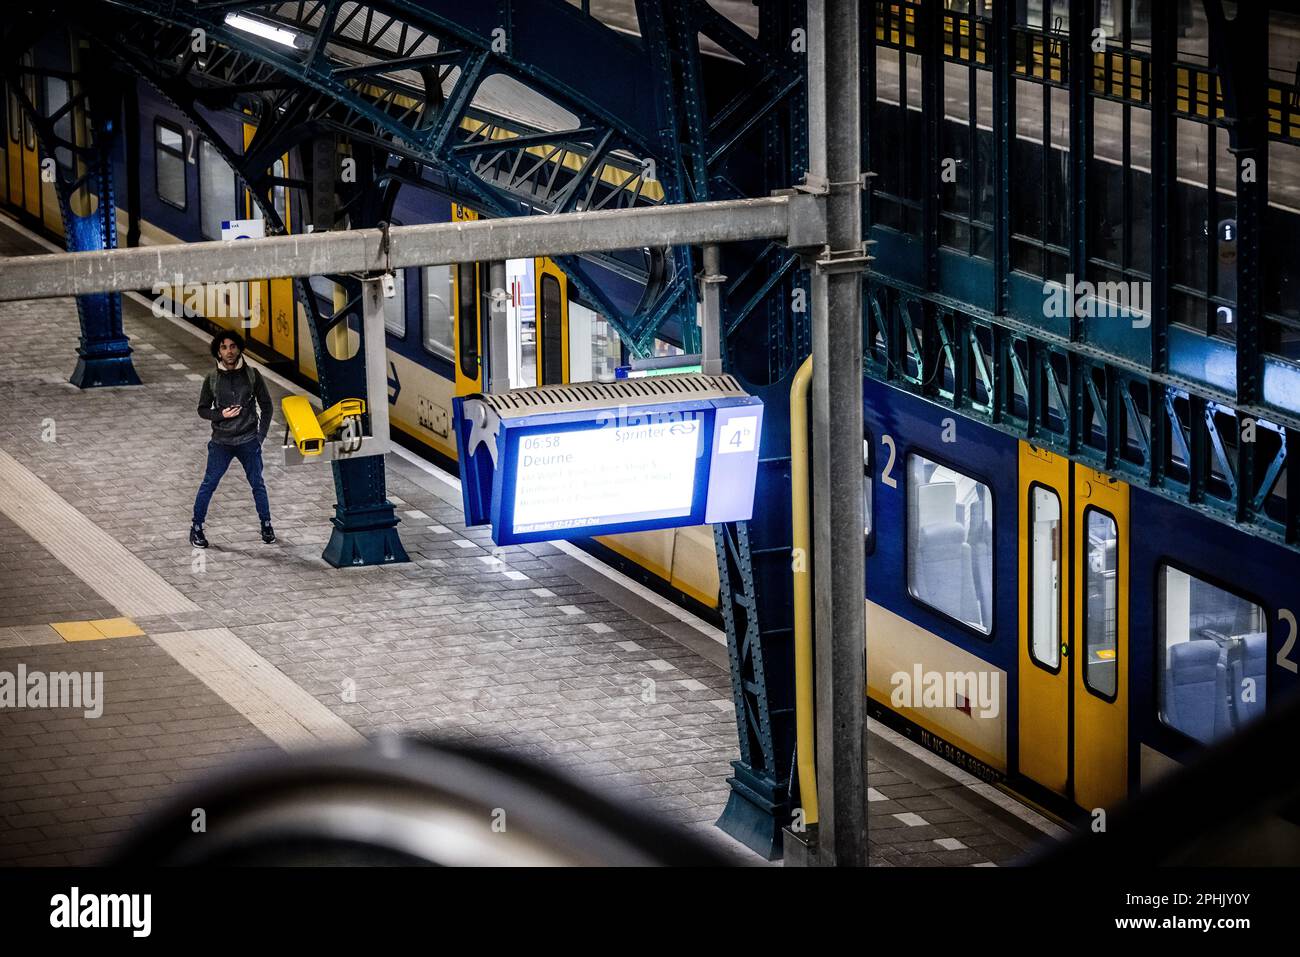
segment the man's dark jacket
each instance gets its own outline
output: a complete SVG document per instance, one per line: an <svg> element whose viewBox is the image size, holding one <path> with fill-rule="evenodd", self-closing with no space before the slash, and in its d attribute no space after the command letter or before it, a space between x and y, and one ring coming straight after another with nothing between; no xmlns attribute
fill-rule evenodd
<svg viewBox="0 0 1300 957"><path fill-rule="evenodd" d="M268 389L260 373L246 364L242 355L235 369L228 371L218 361L215 375L211 374L205 378L199 401L198 415L212 422L212 440L221 445L234 446L256 439L259 443L266 438L272 419L272 405ZM235 405L241 406L241 414L229 419L222 418L222 409Z"/></svg>

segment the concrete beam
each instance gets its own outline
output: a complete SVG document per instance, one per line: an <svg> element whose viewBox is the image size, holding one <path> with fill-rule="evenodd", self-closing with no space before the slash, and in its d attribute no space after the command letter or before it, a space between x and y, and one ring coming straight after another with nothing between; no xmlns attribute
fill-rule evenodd
<svg viewBox="0 0 1300 957"><path fill-rule="evenodd" d="M796 247L825 243L825 203L810 195L790 194L765 198L604 211L391 227L388 231L368 229L283 236L252 240L206 242L0 259L0 301L49 298L105 292L152 289L179 281L185 283L225 282L344 273L377 273L399 268L475 261L569 255L633 248L775 239Z"/></svg>

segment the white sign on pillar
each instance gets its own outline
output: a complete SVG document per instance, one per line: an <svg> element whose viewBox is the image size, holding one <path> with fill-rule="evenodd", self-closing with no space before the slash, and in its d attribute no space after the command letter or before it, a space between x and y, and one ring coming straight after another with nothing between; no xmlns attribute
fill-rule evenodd
<svg viewBox="0 0 1300 957"><path fill-rule="evenodd" d="M227 241L265 238L265 225L262 219L239 219L222 222L222 240ZM241 327L245 329L252 328L260 319L260 309L256 317L250 307L249 296L250 283L242 281L239 285L239 296L238 313L241 318Z"/></svg>
<svg viewBox="0 0 1300 957"><path fill-rule="evenodd" d="M226 241L265 238L265 227L264 220L258 219L241 219L235 220L223 221L221 240Z"/></svg>

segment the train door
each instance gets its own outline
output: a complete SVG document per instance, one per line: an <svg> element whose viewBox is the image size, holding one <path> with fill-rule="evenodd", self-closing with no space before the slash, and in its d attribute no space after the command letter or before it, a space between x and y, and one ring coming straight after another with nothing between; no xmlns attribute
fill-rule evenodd
<svg viewBox="0 0 1300 957"><path fill-rule="evenodd" d="M1024 775L1086 809L1111 808L1127 795L1128 539L1128 486L1107 476L1024 442L1020 443L1019 620L1019 771Z"/></svg>
<svg viewBox="0 0 1300 957"><path fill-rule="evenodd" d="M451 271L455 309L453 336L455 375L455 395L461 396L483 391L482 343L483 335L479 307L479 264L471 262L454 264ZM462 222L478 220L478 213L454 202L451 206L452 221Z"/></svg>

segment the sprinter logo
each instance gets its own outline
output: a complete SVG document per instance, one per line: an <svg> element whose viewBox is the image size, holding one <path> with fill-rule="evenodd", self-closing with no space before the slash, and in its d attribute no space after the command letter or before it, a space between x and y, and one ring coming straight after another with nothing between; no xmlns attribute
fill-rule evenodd
<svg viewBox="0 0 1300 957"><path fill-rule="evenodd" d="M1000 692L1001 676L999 672L924 671L918 662L911 672L897 671L891 677L891 705L895 708L944 708L957 709L984 718L996 718L1000 712Z"/></svg>
<svg viewBox="0 0 1300 957"><path fill-rule="evenodd" d="M151 894L82 894L75 885L68 894L56 894L51 899L50 925L54 928L130 928L136 938L149 937L151 930Z"/></svg>

